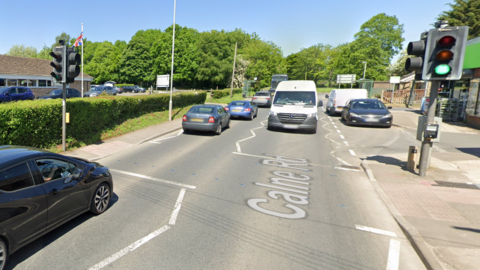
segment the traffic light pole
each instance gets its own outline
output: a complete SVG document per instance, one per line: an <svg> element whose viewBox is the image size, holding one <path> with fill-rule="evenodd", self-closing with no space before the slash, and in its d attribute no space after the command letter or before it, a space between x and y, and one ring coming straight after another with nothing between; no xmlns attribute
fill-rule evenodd
<svg viewBox="0 0 480 270"><path fill-rule="evenodd" d="M66 87L67 81L66 83L67 73L67 55L66 50L67 52L67 46L63 44L62 48L64 57L63 56L62 62L63 60L63 81L62 86L63 84L63 89L62 94L63 92L62 99L62 151L65 152L66 150Z"/></svg>
<svg viewBox="0 0 480 270"><path fill-rule="evenodd" d="M419 176L424 177L426 176L426 171L428 167L431 153L431 149L433 148L433 144L430 138L425 138L424 136L422 143L420 156L419 169ZM429 98L429 102L427 112L427 120L426 124L433 124L435 115L436 104L437 94L438 96L438 91L441 81L431 81L431 86ZM419 127L424 129L426 127Z"/></svg>

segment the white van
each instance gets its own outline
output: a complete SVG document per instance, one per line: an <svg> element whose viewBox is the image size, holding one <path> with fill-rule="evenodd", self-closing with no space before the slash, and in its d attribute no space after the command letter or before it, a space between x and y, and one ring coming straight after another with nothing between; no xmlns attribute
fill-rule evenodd
<svg viewBox="0 0 480 270"><path fill-rule="evenodd" d="M317 108L320 104L318 100L315 83L312 81L293 81L283 81L279 83L276 89L269 115L267 129L272 130L277 128L288 129L297 129L308 130L313 133L316 133L318 120L317 113Z"/></svg>
<svg viewBox="0 0 480 270"><path fill-rule="evenodd" d="M326 95L327 100L326 110L329 115L333 115L339 113L341 113L343 108L350 99L357 99L368 98L368 93L366 89L333 89L328 96Z"/></svg>

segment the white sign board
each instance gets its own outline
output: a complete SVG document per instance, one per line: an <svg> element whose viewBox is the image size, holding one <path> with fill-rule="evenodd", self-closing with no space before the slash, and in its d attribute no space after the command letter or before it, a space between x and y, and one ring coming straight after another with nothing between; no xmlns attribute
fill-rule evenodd
<svg viewBox="0 0 480 270"><path fill-rule="evenodd" d="M169 87L170 77L170 75L166 74L168 75L157 75L157 81L156 86L159 87Z"/></svg>
<svg viewBox="0 0 480 270"><path fill-rule="evenodd" d="M337 76L337 84L353 84L355 82L356 78L356 74L340 74L338 75Z"/></svg>
<svg viewBox="0 0 480 270"><path fill-rule="evenodd" d="M399 76L394 76L390 77L390 83L393 84L399 84L401 79L401 77Z"/></svg>

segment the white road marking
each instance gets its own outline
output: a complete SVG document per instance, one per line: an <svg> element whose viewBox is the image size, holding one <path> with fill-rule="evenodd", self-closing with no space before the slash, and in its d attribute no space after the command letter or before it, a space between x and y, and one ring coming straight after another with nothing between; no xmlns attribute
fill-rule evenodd
<svg viewBox="0 0 480 270"><path fill-rule="evenodd" d="M183 188L196 189L196 186L189 185L171 181L166 180L152 177L135 173L128 172L114 169L110 169L111 172L114 172L132 176L145 179L154 181L166 184L168 184L182 187Z"/></svg>
<svg viewBox="0 0 480 270"><path fill-rule="evenodd" d="M175 225L176 220L181 207L181 204L185 194L186 190L185 188L182 188L180 192L179 196L177 200L169 222L170 225Z"/></svg>
<svg viewBox="0 0 480 270"><path fill-rule="evenodd" d="M336 156L337 160L338 160L343 163L349 166L353 166L352 165L345 161L337 157Z"/></svg>
<svg viewBox="0 0 480 270"><path fill-rule="evenodd" d="M178 136L182 134L183 134L184 131L182 130L184 129L180 130L178 134L175 136Z"/></svg>
<svg viewBox="0 0 480 270"><path fill-rule="evenodd" d="M161 142L149 141L149 143L157 144L161 144Z"/></svg>
<svg viewBox="0 0 480 270"><path fill-rule="evenodd" d="M135 242L123 249L97 264L89 268L89 270L96 270L100 269L117 260L130 252L134 251L136 249L149 241L159 235L171 228L167 225L166 225L155 231Z"/></svg>
<svg viewBox="0 0 480 270"><path fill-rule="evenodd" d="M344 139L346 138L342 135L340 135L341 140L342 139Z"/></svg>
<svg viewBox="0 0 480 270"><path fill-rule="evenodd" d="M250 131L252 134L252 136L246 138L238 141L236 143L237 152L241 153L242 152L240 146L240 144L239 143L250 139L256 137L256 135L253 130L260 129L264 127L263 121L261 122L260 122L262 126L263 127L259 127L251 129Z"/></svg>
<svg viewBox="0 0 480 270"><path fill-rule="evenodd" d="M174 138L178 136L168 136L170 137L166 137L158 139L151 141L152 142L156 142L164 140Z"/></svg>
<svg viewBox="0 0 480 270"><path fill-rule="evenodd" d="M341 133L340 130L337 129L337 132L340 133Z"/></svg>
<svg viewBox="0 0 480 270"><path fill-rule="evenodd" d="M269 156L257 155L249 154L238 152L232 152L233 154L246 156L251 157L253 157L263 159L270 159L275 160L276 158ZM331 167L326 165L321 164L309 163L302 163L305 164L316 167ZM309 168L304 168L307 169Z"/></svg>
<svg viewBox="0 0 480 270"><path fill-rule="evenodd" d="M373 228L360 225L355 225L356 229L373 233L387 236L396 237L398 236L393 232Z"/></svg>
<svg viewBox="0 0 480 270"><path fill-rule="evenodd" d="M335 169L343 170L352 171L358 172L361 170L347 168L339 167L335 167Z"/></svg>
<svg viewBox="0 0 480 270"><path fill-rule="evenodd" d="M386 270L397 270L399 269L399 265L400 247L401 243L399 240L391 239L390 241L390 245L387 264Z"/></svg>
<svg viewBox="0 0 480 270"><path fill-rule="evenodd" d="M346 146L350 146L349 145L347 141L343 141Z"/></svg>
<svg viewBox="0 0 480 270"><path fill-rule="evenodd" d="M352 156L356 156L355 152L353 150L349 150L349 151Z"/></svg>

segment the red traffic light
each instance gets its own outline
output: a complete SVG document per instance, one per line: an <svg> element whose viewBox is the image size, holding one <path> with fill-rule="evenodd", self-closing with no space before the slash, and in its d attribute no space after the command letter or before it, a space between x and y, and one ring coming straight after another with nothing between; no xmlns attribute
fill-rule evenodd
<svg viewBox="0 0 480 270"><path fill-rule="evenodd" d="M453 59L453 55L454 55L452 51L448 50L440 50L436 55L436 59L442 61L447 61Z"/></svg>
<svg viewBox="0 0 480 270"><path fill-rule="evenodd" d="M451 46L455 45L456 41L456 39L452 36L444 36L438 40L438 45L443 46Z"/></svg>

